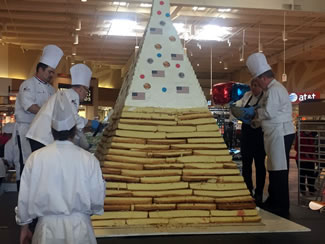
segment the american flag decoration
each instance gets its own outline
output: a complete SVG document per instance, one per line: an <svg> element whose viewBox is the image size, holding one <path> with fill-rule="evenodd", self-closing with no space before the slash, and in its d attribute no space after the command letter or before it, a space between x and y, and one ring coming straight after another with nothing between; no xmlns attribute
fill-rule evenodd
<svg viewBox="0 0 325 244"><path fill-rule="evenodd" d="M152 77L165 77L165 71L159 70L152 70Z"/></svg>
<svg viewBox="0 0 325 244"><path fill-rule="evenodd" d="M171 54L171 58L172 60L183 61L183 54Z"/></svg>
<svg viewBox="0 0 325 244"><path fill-rule="evenodd" d="M187 86L177 86L176 89L176 93L190 94L189 93L189 87Z"/></svg>
<svg viewBox="0 0 325 244"><path fill-rule="evenodd" d="M132 92L132 99L135 100L145 100L145 93L143 92Z"/></svg>
<svg viewBox="0 0 325 244"><path fill-rule="evenodd" d="M157 34L162 35L163 33L162 28L150 28L150 34Z"/></svg>

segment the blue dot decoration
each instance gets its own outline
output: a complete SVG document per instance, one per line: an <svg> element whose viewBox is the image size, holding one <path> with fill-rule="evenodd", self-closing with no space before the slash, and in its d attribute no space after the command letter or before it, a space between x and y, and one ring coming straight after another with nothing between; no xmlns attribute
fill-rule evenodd
<svg viewBox="0 0 325 244"><path fill-rule="evenodd" d="M158 52L157 57L161 58L159 57L162 57L162 55L163 54L159 53Z"/></svg>
<svg viewBox="0 0 325 244"><path fill-rule="evenodd" d="M166 23L164 21L160 21L160 25L163 26L165 26Z"/></svg>
<svg viewBox="0 0 325 244"><path fill-rule="evenodd" d="M154 62L152 58L148 58L147 61L150 65L151 64Z"/></svg>
<svg viewBox="0 0 325 244"><path fill-rule="evenodd" d="M180 72L179 75L180 78L184 78L185 76L186 75L182 72Z"/></svg>
<svg viewBox="0 0 325 244"><path fill-rule="evenodd" d="M170 13L166 13L165 15L166 17L170 17Z"/></svg>
<svg viewBox="0 0 325 244"><path fill-rule="evenodd" d="M163 93L167 92L167 88L165 87L163 87L162 90L162 92L165 92Z"/></svg>

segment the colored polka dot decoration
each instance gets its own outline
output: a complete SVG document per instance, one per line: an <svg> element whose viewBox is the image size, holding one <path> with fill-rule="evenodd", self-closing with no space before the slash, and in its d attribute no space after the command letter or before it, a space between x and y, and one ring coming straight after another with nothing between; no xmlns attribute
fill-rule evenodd
<svg viewBox="0 0 325 244"><path fill-rule="evenodd" d="M180 72L179 75L180 78L184 78L185 76L186 75L182 72Z"/></svg>
<svg viewBox="0 0 325 244"><path fill-rule="evenodd" d="M161 11L157 11L157 14L160 15L161 15L162 12Z"/></svg>
<svg viewBox="0 0 325 244"><path fill-rule="evenodd" d="M151 58L148 58L147 61L150 65L151 64L155 61Z"/></svg>
<svg viewBox="0 0 325 244"><path fill-rule="evenodd" d="M155 46L154 47L159 50L163 47L159 44L155 44Z"/></svg>
<svg viewBox="0 0 325 244"><path fill-rule="evenodd" d="M160 21L160 25L163 26L165 26L166 23L164 21Z"/></svg>
<svg viewBox="0 0 325 244"><path fill-rule="evenodd" d="M170 63L167 61L166 60L163 64L163 66L167 68L170 67Z"/></svg>
<svg viewBox="0 0 325 244"><path fill-rule="evenodd" d="M146 89L147 90L151 88L151 85L149 83L145 83L143 86L145 90Z"/></svg>
<svg viewBox="0 0 325 244"><path fill-rule="evenodd" d="M162 55L163 54L159 53L158 52L157 57L161 58L159 57L162 57Z"/></svg>
<svg viewBox="0 0 325 244"><path fill-rule="evenodd" d="M162 90L162 92L165 92L163 93L167 92L167 88L165 87L163 87Z"/></svg>
<svg viewBox="0 0 325 244"><path fill-rule="evenodd" d="M169 39L170 41L175 42L176 40L177 39L173 36L170 36Z"/></svg>
<svg viewBox="0 0 325 244"><path fill-rule="evenodd" d="M160 5L164 5L164 1L160 1Z"/></svg>
<svg viewBox="0 0 325 244"><path fill-rule="evenodd" d="M145 75L141 74L140 77L142 79L146 78L145 77Z"/></svg>
<svg viewBox="0 0 325 244"><path fill-rule="evenodd" d="M176 64L176 68L180 68L180 64Z"/></svg>
<svg viewBox="0 0 325 244"><path fill-rule="evenodd" d="M170 13L166 13L165 15L166 17L170 17Z"/></svg>

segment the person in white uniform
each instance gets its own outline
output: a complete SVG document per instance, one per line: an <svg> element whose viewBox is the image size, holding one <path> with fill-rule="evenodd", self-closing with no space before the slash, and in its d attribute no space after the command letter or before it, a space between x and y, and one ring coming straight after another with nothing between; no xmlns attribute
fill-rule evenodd
<svg viewBox="0 0 325 244"><path fill-rule="evenodd" d="M55 70L63 54L62 50L58 47L54 45L48 45L43 49L43 53L36 68L36 74L31 78L23 82L20 86L15 105L15 110L16 128L13 136L17 138L20 151L20 156L21 170L22 172L23 166L31 152L31 145L25 136L33 119L43 105L55 91L51 84L52 79L55 73ZM17 137L16 135L16 129L17 131Z"/></svg>
<svg viewBox="0 0 325 244"><path fill-rule="evenodd" d="M92 73L88 66L84 64L77 64L72 66L70 70L72 82L72 88L63 91L67 97L70 103L74 117L77 122L77 136L82 137L82 129L86 126L91 126L95 129L99 126L99 122L95 120L88 120L78 115L78 111L80 102L84 100L88 93L91 77ZM57 96L62 93L59 91L51 97L46 104L44 104L39 112L35 117L27 133L26 137L42 144L47 145L53 142L53 137L51 131L51 123L54 106L55 101Z"/></svg>
<svg viewBox="0 0 325 244"><path fill-rule="evenodd" d="M247 187L251 194L254 198L257 205L259 205L262 203L263 195L263 191L265 183L266 170L265 165L265 154L262 129L260 125L260 121L254 121L253 120L254 124L250 123L242 123L241 136L241 141L242 169L242 174ZM234 104L238 107L243 107L247 108L260 106L261 100L263 96L263 91L257 82L256 79L252 79L250 84L251 90L245 93L243 97ZM255 164L256 174L256 186L255 191L252 179L252 169L253 159Z"/></svg>
<svg viewBox="0 0 325 244"><path fill-rule="evenodd" d="M267 62L266 57L261 53L254 53L248 57L246 64L250 72L265 92L261 105L261 107L256 110L256 115L261 122L264 135L264 144L267 157L267 167L269 174L269 187L268 189L269 197L264 203L262 207L276 214L283 216L288 216L290 204L289 199L289 188L288 184L289 164L289 153L295 137L295 129L292 120L292 105L289 99L288 93L285 87L279 82L275 78L270 66Z"/></svg>
<svg viewBox="0 0 325 244"><path fill-rule="evenodd" d="M91 222L90 215L102 215L105 196L105 181L103 180L99 162L93 155L72 143L76 130L77 122L71 108L70 102L64 92L60 91L56 97L52 119L52 133L55 141L49 145L36 151L31 154L26 163L21 179L21 187L18 198L18 206L16 209L16 220L17 224L22 226L21 230L20 243L28 242L32 238L32 244L61 244L65 243L74 244L95 244L96 242ZM28 225L34 218L39 218L33 237Z"/></svg>

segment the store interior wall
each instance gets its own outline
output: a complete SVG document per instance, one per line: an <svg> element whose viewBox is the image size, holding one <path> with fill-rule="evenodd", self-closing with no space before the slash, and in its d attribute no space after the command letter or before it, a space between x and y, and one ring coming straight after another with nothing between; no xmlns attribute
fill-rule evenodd
<svg viewBox="0 0 325 244"><path fill-rule="evenodd" d="M302 92L304 91L325 93L325 60L318 61L292 62L286 64L286 73L288 78L287 82L283 83L287 88L289 92ZM35 68L42 51L32 50L26 50L14 45L0 45L0 78L10 78L23 80L32 76L35 72ZM87 63L93 69L93 75L98 81L101 92L98 92L98 98L97 102L102 106L113 106L117 95L123 81L123 77L127 73L127 69L134 58L131 57L128 63L124 67L120 69L107 66L92 66ZM251 78L246 68L244 68L228 76L229 80L248 84ZM59 64L57 68L57 73L69 74L70 64L70 60L64 57ZM210 79L199 79L204 93L208 100L210 97ZM281 80L284 67L283 62L280 61L272 67L278 80ZM223 79L213 79L212 84L228 81ZM111 90L105 90L106 89L113 89Z"/></svg>

